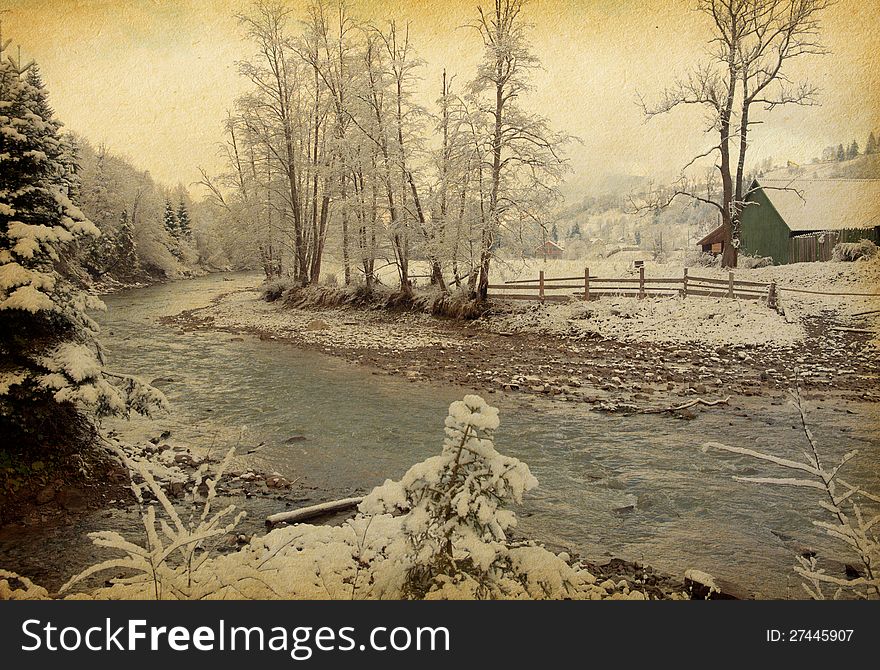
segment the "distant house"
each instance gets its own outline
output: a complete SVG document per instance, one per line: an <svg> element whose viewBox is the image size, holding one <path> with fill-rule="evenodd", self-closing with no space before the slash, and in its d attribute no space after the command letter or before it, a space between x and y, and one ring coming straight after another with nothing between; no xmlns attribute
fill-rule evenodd
<svg viewBox="0 0 880 670"><path fill-rule="evenodd" d="M830 260L833 247L840 242L856 242L864 238L880 243L880 179L762 179L753 181L745 200L740 229L740 253L771 258L775 264ZM709 244L711 250L723 239L720 227L698 243L705 250L704 243Z"/></svg>
<svg viewBox="0 0 880 670"><path fill-rule="evenodd" d="M701 251L715 255L722 254L724 249L724 239L723 228L719 226L719 227L713 230L700 240L697 244L701 249Z"/></svg>
<svg viewBox="0 0 880 670"><path fill-rule="evenodd" d="M558 259L562 258L564 251L563 247L551 240L548 240L534 250L535 257L551 259Z"/></svg>

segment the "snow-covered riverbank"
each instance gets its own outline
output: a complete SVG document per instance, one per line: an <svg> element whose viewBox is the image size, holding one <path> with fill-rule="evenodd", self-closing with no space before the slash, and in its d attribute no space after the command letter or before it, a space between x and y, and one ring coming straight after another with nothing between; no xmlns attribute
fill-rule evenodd
<svg viewBox="0 0 880 670"><path fill-rule="evenodd" d="M858 400L879 398L877 354L870 329L876 327L875 315L856 316L873 298L844 299L791 293L784 316L759 302L709 298L605 299L588 303L496 303L486 316L472 323L440 319L418 312L340 308L325 309L293 308L261 300L257 279L250 285L236 285L210 303L169 317L168 322L187 330L219 330L288 342L413 379L429 379L476 386L483 392L512 391L544 394L603 407L665 406L692 395L747 395L778 396L794 386L796 375L808 391ZM827 277L840 276L840 286L865 287L852 281L854 264L825 264Z"/></svg>

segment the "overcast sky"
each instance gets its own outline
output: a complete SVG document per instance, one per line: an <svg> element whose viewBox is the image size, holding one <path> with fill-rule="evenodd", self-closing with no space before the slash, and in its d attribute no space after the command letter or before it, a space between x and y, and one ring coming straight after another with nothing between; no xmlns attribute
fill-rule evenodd
<svg viewBox="0 0 880 670"><path fill-rule="evenodd" d="M231 0L1 0L4 39L9 37L41 65L58 116L72 129L127 156L167 184L196 182L200 165L214 173L221 168L216 145L221 140L221 120L244 84L236 73L235 61L251 55L232 14L245 4ZM583 144L571 148L573 190L588 189L610 173L669 177L695 153L708 146L697 112L680 112L646 123L636 102L639 91L650 99L704 54L710 34L705 18L691 9L695 0L534 0L528 8L535 51L544 64L528 102L533 109L549 117L557 129L581 137ZM823 17L824 40L833 55L805 58L789 71L794 78L808 77L821 88L821 107L776 109L754 130L751 156L756 160L772 154L778 161L804 162L819 154L824 146L856 139L862 147L870 129L880 129L880 1L841 0ZM462 84L471 77L481 52L478 36L464 25L473 20L478 1L349 0L354 14L378 23L392 17L411 22L411 35L425 66L422 70L424 103L436 100L443 66ZM302 9L304 1L291 0L291 7Z"/></svg>

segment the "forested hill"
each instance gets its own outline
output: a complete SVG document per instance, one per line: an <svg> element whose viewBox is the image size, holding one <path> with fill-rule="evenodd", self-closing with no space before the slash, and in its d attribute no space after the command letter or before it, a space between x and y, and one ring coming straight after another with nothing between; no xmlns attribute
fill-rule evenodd
<svg viewBox="0 0 880 670"><path fill-rule="evenodd" d="M814 163L803 165L792 165L766 172L763 176L771 178L780 178L793 177L819 179L880 179L880 152L871 154L862 154L848 160Z"/></svg>
<svg viewBox="0 0 880 670"><path fill-rule="evenodd" d="M119 284L148 283L166 279L184 277L224 268L228 263L208 232L210 218L202 205L193 201L185 187L180 185L173 189L155 181L147 171L138 168L128 159L92 144L84 138L74 135L71 142L75 149L77 169L73 195L84 214L100 229L101 235L98 239L80 244L71 256L66 257L62 271L80 284L109 288Z"/></svg>

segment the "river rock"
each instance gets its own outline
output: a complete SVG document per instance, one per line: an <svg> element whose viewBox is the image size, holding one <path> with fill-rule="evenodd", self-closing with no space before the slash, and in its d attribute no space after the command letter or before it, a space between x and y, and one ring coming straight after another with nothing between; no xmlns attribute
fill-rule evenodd
<svg viewBox="0 0 880 670"><path fill-rule="evenodd" d="M281 489L290 487L290 483L287 479L280 475L271 475L265 479L265 483L268 488L277 488Z"/></svg>
<svg viewBox="0 0 880 670"><path fill-rule="evenodd" d="M305 330L310 331L326 330L330 328L329 324L324 321L320 319L313 319L305 326Z"/></svg>
<svg viewBox="0 0 880 670"><path fill-rule="evenodd" d="M52 485L48 485L39 491L36 496L36 502L39 504L45 504L49 502L55 498L56 492L56 488Z"/></svg>
<svg viewBox="0 0 880 670"><path fill-rule="evenodd" d="M68 488L60 491L56 497L59 504L66 510L72 512L77 512L85 510L88 506L88 500L84 492L75 488Z"/></svg>

